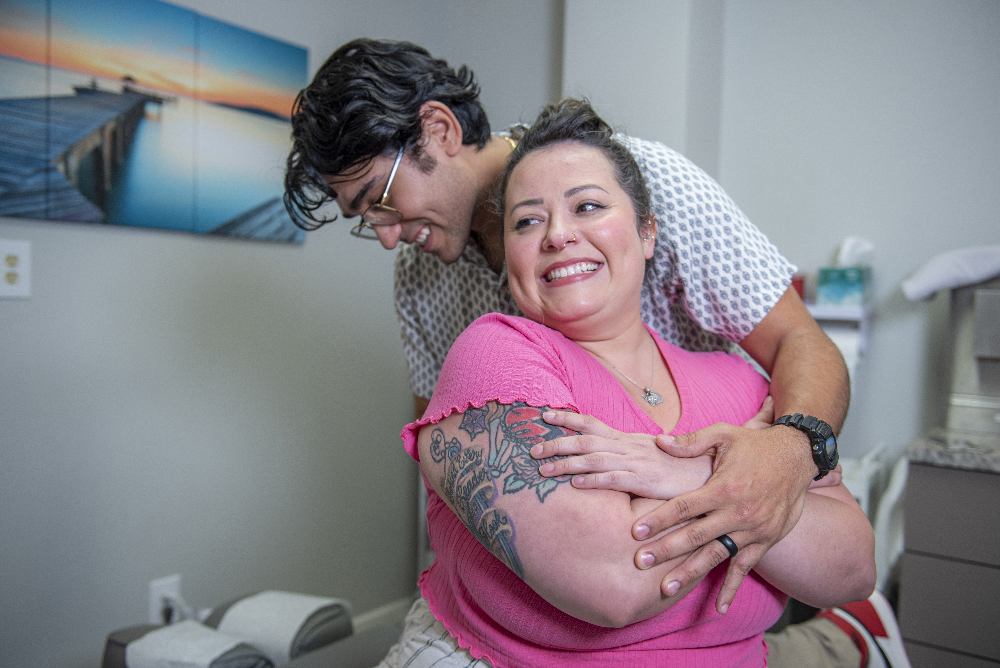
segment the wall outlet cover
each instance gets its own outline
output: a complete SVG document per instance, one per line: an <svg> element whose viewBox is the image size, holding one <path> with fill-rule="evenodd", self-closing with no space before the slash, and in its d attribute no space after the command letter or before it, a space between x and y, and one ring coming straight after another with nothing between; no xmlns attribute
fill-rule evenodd
<svg viewBox="0 0 1000 668"><path fill-rule="evenodd" d="M31 256L31 241L26 241L0 239L0 299L26 299L30 297Z"/></svg>
<svg viewBox="0 0 1000 668"><path fill-rule="evenodd" d="M180 600L181 592L181 574L175 574L150 581L148 587L148 624L163 624L170 620L164 619L164 610L167 606L166 599Z"/></svg>

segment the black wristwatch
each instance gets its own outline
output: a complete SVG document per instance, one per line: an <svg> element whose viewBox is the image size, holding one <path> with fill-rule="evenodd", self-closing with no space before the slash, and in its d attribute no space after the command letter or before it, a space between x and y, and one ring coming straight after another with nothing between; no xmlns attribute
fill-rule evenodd
<svg viewBox="0 0 1000 668"><path fill-rule="evenodd" d="M829 424L817 418L797 413L793 415L785 415L774 421L773 425L790 426L806 433L810 439L813 459L819 470L819 474L813 479L818 481L838 466L839 456L836 438L832 429Z"/></svg>

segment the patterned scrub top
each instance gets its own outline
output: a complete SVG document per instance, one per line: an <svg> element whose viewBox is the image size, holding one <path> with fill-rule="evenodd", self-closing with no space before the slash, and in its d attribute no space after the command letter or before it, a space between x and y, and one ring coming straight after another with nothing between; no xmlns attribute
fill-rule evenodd
<svg viewBox="0 0 1000 668"><path fill-rule="evenodd" d="M658 229L654 260L648 264L641 295L642 319L668 341L690 351L731 350L730 342L740 342L764 317L785 292L796 269L750 221L712 178L682 155L660 143L620 135L616 138L630 149L644 175ZM443 362L456 337L479 316L492 312L522 316L510 293L505 265L499 276L493 272L476 244L471 240L458 260L449 266L414 245L401 245L395 261L395 300L413 394L426 398L431 397Z"/></svg>

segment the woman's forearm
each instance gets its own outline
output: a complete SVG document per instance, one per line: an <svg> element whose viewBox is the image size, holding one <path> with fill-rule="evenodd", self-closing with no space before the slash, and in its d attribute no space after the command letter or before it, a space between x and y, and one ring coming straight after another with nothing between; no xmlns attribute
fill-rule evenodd
<svg viewBox="0 0 1000 668"><path fill-rule="evenodd" d="M871 529L866 518L842 483L842 472L840 467L809 487L811 491L828 490L818 495L808 494L800 526L796 528L765 557L758 570L780 589L817 605L854 600L871 582ZM574 487L593 490L610 489L647 497L633 499L633 509L639 515L655 510L661 503L650 499L670 499L702 486L712 473L712 457L675 458L660 450L647 435L622 433L586 416L560 410L545 417L549 423L581 432L584 436L567 436L542 443L531 450L534 458L553 457L539 469L546 476L572 474ZM772 417L769 409L763 424L769 425ZM560 460L555 455L571 455Z"/></svg>
<svg viewBox="0 0 1000 668"><path fill-rule="evenodd" d="M875 586L874 535L868 519L843 485L813 489L807 493L802 515L793 530L770 549L755 567L755 571L774 586L800 601L815 607L832 607L868 597Z"/></svg>

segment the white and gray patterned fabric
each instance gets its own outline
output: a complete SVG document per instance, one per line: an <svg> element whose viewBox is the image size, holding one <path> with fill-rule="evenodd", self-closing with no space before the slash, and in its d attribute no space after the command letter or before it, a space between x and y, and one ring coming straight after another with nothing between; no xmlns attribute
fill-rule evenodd
<svg viewBox="0 0 1000 668"><path fill-rule="evenodd" d="M657 243L653 261L648 264L641 297L642 319L668 341L691 351L730 350L730 342L739 342L760 322L786 290L796 270L742 212L714 180L685 157L662 144L619 135L618 140L629 147L645 177L658 227ZM475 318L490 312L521 315L509 292L505 267L499 276L492 271L475 243L471 241L459 259L449 266L411 244L400 247L395 264L395 299L413 394L430 398L445 357L455 339Z"/></svg>
<svg viewBox="0 0 1000 668"><path fill-rule="evenodd" d="M468 650L461 647L457 641L433 615L426 600L421 596L412 605L405 619L403 632L399 640L390 650L387 656L376 668L493 668L491 663L485 659L476 659Z"/></svg>

